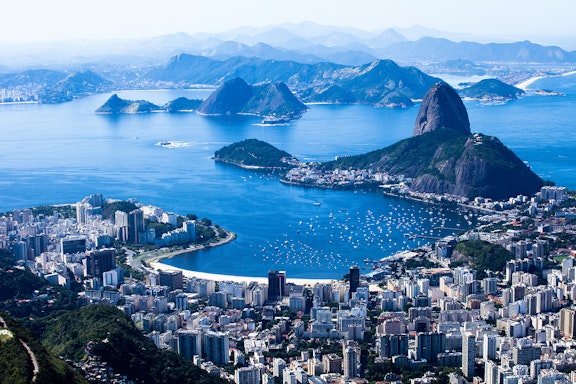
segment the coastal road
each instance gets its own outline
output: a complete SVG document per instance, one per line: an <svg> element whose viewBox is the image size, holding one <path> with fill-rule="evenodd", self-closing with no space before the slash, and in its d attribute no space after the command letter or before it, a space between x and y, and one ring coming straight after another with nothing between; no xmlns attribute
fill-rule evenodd
<svg viewBox="0 0 576 384"><path fill-rule="evenodd" d="M227 231L227 236L219 241L208 245L191 245L186 248L162 248L147 252L138 253L134 251L125 248L127 254L126 263L134 269L146 272L152 272L142 263L145 261L157 261L161 259L173 257L180 254L192 252L203 249L207 247L214 247L222 245L232 241L236 238L235 233ZM213 228L216 234L216 229Z"/></svg>

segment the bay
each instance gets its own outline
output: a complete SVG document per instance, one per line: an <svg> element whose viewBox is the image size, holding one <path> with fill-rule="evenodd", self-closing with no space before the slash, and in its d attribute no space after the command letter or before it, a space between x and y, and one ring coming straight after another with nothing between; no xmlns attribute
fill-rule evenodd
<svg viewBox="0 0 576 384"><path fill-rule="evenodd" d="M237 234L237 239L229 245L165 260L172 265L193 270L234 275L265 276L269 269L284 269L289 277L316 278L339 278L354 264L364 266L363 260L385 257L396 251L417 246L430 240L404 236L410 233L432 236L449 234L434 227L466 228L469 218L462 213L383 196L379 193L309 189L280 184L276 176L214 163L213 152L225 145L248 138L264 140L306 161L326 161L338 156L359 154L384 147L411 135L417 107L406 110L379 109L366 106L311 105L302 119L287 126L262 126L256 117L208 118L191 113L106 116L93 113L111 94L103 94L59 105L20 104L0 106L0 163L0 212L39 205L74 202L94 192L121 199L136 197L144 204L152 204L181 214L192 213L208 218ZM576 185L574 153L576 149L574 122L576 118L573 77L567 76L556 80L552 89L567 92L565 97L530 96L502 105L485 105L475 102L466 102L473 131L497 136L542 177L574 189ZM211 90L118 91L120 98L145 99L160 104L180 96L203 99ZM156 144L163 141L182 142L181 148L165 148Z"/></svg>

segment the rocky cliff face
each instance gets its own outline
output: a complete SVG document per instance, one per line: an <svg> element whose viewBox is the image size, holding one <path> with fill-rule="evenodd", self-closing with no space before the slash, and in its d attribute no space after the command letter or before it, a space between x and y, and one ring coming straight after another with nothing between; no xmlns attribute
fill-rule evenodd
<svg viewBox="0 0 576 384"><path fill-rule="evenodd" d="M468 117L467 111L457 92L452 87L445 83L437 83L429 89L424 98L415 122L414 129L414 136L440 129L449 129L461 134L470 135L470 123Z"/></svg>
<svg viewBox="0 0 576 384"><path fill-rule="evenodd" d="M449 140L440 145L424 167L420 168L414 176L411 188L421 192L446 193L470 198L480 196L496 199L504 199L521 194L530 195L540 189L543 184L541 179L535 174L512 152L495 137L474 134L455 141Z"/></svg>

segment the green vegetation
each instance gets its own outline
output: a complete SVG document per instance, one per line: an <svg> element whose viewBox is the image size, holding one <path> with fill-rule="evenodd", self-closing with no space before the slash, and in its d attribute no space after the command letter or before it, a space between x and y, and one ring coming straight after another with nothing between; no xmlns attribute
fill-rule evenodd
<svg viewBox="0 0 576 384"><path fill-rule="evenodd" d="M528 195L538 190L542 185L542 180L536 175L511 151L500 142L497 138L478 134L472 135L463 135L449 129L440 129L403 140L388 147L361 155L345 157L318 165L321 170L348 169L363 169L378 172L385 172L392 175L402 175L414 179L411 186L416 191L440 193L450 193L471 198L478 196L500 199L521 194Z"/></svg>
<svg viewBox="0 0 576 384"><path fill-rule="evenodd" d="M5 313L0 314L6 323L9 330L13 333L14 337L5 343L0 342L0 383L27 383L31 381L33 372L32 362L27 352L22 343L26 343L36 358L39 367L39 371L36 377L35 383L41 384L64 383L86 383L88 382L63 361L53 354L48 352L38 341L32 333L16 321L12 319Z"/></svg>
<svg viewBox="0 0 576 384"><path fill-rule="evenodd" d="M134 203L126 201L115 201L110 203L105 203L102 208L102 215L103 219L111 220L114 221L115 217L115 212L120 211L128 213L138 208Z"/></svg>
<svg viewBox="0 0 576 384"><path fill-rule="evenodd" d="M459 92L461 96L477 99L503 99L510 100L517 99L517 97L526 94L523 90L507 84L497 79L485 79L469 87L461 89Z"/></svg>
<svg viewBox="0 0 576 384"><path fill-rule="evenodd" d="M243 141L226 146L215 152L215 160L241 166L267 168L289 168L294 166L288 162L295 160L292 155L284 151L280 150L268 143L255 139L248 139Z"/></svg>
<svg viewBox="0 0 576 384"><path fill-rule="evenodd" d="M117 94L113 94L103 105L98 108L95 112L101 114L143 113L149 113L149 112L162 110L162 108L154 104L144 100L138 100L134 101L130 100L125 100L118 97Z"/></svg>
<svg viewBox="0 0 576 384"><path fill-rule="evenodd" d="M168 112L173 112L194 111L198 109L202 102L202 100L196 99L189 99L184 97L180 97L176 99L169 102L162 107Z"/></svg>
<svg viewBox="0 0 576 384"><path fill-rule="evenodd" d="M14 337L0 339L0 383L27 384L31 378L32 366L27 353L20 341Z"/></svg>
<svg viewBox="0 0 576 384"><path fill-rule="evenodd" d="M480 240L469 240L458 243L454 249L465 257L468 262L477 272L477 280L486 277L486 270L490 270L496 272L504 272L507 261L514 259L514 255L512 253L501 246Z"/></svg>
<svg viewBox="0 0 576 384"><path fill-rule="evenodd" d="M84 354L84 349L89 341L97 342L91 348L91 354L99 356L111 366L115 372L127 375L132 381L148 383L223 383L224 381L217 377L207 375L191 362L172 352L159 349L135 327L130 318L115 307L94 305L63 314L57 321L49 324L44 335L43 342L47 345L52 346L52 351L67 358L80 359Z"/></svg>

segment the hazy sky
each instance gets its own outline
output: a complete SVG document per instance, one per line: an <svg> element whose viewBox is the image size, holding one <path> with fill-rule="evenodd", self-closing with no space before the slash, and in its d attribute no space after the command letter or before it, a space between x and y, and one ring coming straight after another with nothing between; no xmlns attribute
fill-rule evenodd
<svg viewBox="0 0 576 384"><path fill-rule="evenodd" d="M397 26L406 28L417 24L446 31L484 35L530 36L539 35L576 35L574 24L576 9L575 0L331 0L114 0L9 0L0 5L0 41L13 43L60 40L127 38L156 36L169 33L182 32L193 34L199 32L219 32L242 26L266 26L289 22L313 21L325 25L350 26L369 31Z"/></svg>

